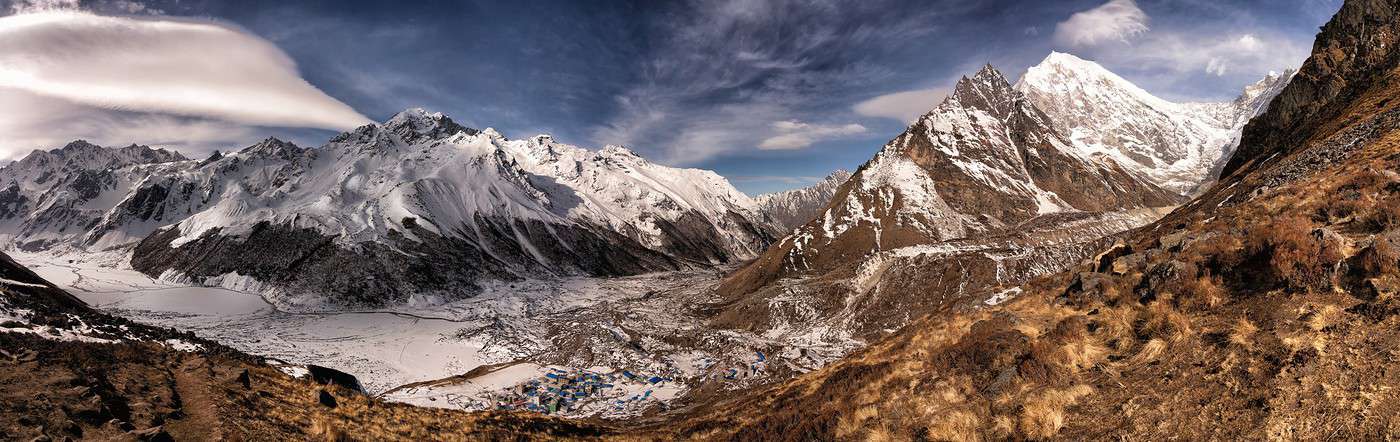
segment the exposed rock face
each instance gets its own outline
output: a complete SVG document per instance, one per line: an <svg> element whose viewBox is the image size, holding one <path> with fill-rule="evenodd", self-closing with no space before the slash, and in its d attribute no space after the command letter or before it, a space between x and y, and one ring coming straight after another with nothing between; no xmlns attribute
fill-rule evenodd
<svg viewBox="0 0 1400 442"><path fill-rule="evenodd" d="M464 128L441 114L411 108L381 125L370 125L339 135L320 148L305 148L272 137L239 151L195 161L125 149L105 149L83 143L56 152L79 149L95 159L72 163L73 155L41 152L0 172L23 184L38 181L43 164L67 177L63 205L33 205L39 193L21 185L14 191L0 191L0 210L15 213L12 224L0 230L13 235L13 242L32 248L61 246L90 250L133 250L132 266L153 276L261 290L300 305L330 301L382 305L412 298L443 300L473 295L486 280L508 280L576 275L612 276L718 265L752 257L773 241L774 230L763 220L755 203L714 172L658 166L616 145L595 152L555 142L547 136L512 141L493 131Z"/></svg>
<svg viewBox="0 0 1400 442"><path fill-rule="evenodd" d="M766 219L781 232L788 232L816 218L832 199L840 186L852 176L849 171L837 170L819 182L808 187L760 195L754 199Z"/></svg>
<svg viewBox="0 0 1400 442"><path fill-rule="evenodd" d="M1400 40L1400 13L1395 2L1387 0L1347 1L1334 19L1323 27L1314 44L1313 53L1294 79L1280 94L1263 116L1245 127L1242 135L1241 150L1223 167L1222 176L1233 174L1250 162L1268 161L1272 157L1293 152L1315 138L1319 131L1336 130L1333 126L1321 125L1349 111L1357 97L1376 83L1396 81L1390 73L1400 59L1400 53L1392 49Z"/></svg>
<svg viewBox="0 0 1400 442"><path fill-rule="evenodd" d="M167 164L184 160L178 153L136 145L119 148L104 148L80 140L51 151L35 151L24 158L0 169L0 225L12 244L22 248L35 249L74 241L99 220L115 201L135 187L147 176L164 172Z"/></svg>

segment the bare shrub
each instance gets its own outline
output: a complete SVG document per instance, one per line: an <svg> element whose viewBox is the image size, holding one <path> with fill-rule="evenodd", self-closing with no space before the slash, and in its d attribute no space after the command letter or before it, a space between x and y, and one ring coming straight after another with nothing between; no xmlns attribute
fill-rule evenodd
<svg viewBox="0 0 1400 442"><path fill-rule="evenodd" d="M1281 219L1266 228L1253 229L1247 242L1249 250L1256 254L1267 256L1271 272L1287 287L1298 290L1319 290L1329 286L1333 265L1342 259L1341 245L1323 235L1315 234L1313 223L1304 217L1293 216Z"/></svg>

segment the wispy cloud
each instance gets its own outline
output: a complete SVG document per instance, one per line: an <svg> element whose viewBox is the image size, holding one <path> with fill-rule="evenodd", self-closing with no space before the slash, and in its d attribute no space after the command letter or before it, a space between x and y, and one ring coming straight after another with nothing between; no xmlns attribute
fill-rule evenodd
<svg viewBox="0 0 1400 442"><path fill-rule="evenodd" d="M867 129L862 125L853 123L828 125L807 123L794 120L775 122L772 126L777 134L764 140L758 145L758 149L769 150L791 150L805 148L817 142L865 133Z"/></svg>
<svg viewBox="0 0 1400 442"><path fill-rule="evenodd" d="M616 113L593 132L595 144L627 144L669 163L696 163L731 152L756 149L798 149L836 135L850 135L855 128L840 124L812 134L782 132L770 123L776 121L840 121L829 109L850 112L849 97L832 93L877 83L893 73L887 65L872 59L870 48L889 46L928 34L934 25L923 13L933 14L938 8L910 11L906 8L895 8L883 1L866 2L729 0L688 2L648 29L654 42L639 69L643 78L615 97Z"/></svg>
<svg viewBox="0 0 1400 442"><path fill-rule="evenodd" d="M897 92L879 96L863 101L855 105L853 109L857 114L865 116L894 119L906 123L911 123L933 108L947 96L948 92L947 88L931 88Z"/></svg>
<svg viewBox="0 0 1400 442"><path fill-rule="evenodd" d="M1056 26L1054 38L1060 44L1076 47L1086 47L1112 41L1125 42L1148 31L1149 16L1137 6L1134 0L1111 0L1106 3L1092 9L1076 13Z"/></svg>

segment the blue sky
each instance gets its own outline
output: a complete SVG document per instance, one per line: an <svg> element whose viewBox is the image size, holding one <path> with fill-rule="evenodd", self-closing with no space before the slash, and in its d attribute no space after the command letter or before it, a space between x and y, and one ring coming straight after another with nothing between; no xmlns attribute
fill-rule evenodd
<svg viewBox="0 0 1400 442"><path fill-rule="evenodd" d="M316 146L337 129L365 118L381 121L410 106L440 111L471 127L495 127L513 138L548 132L561 141L588 147L620 143L659 163L715 169L749 194L802 186L837 168L855 168L903 128L910 117L936 105L942 90L986 62L1001 68L1012 79L1055 49L1097 61L1161 97L1176 100L1227 100L1269 71L1298 66L1307 54L1317 29L1340 5L1340 0L806 1L420 1L146 1L0 0L0 12L11 13L77 9L125 20L171 20L216 24L240 35L217 37L208 50L157 41L165 34L155 30L142 45L155 58L167 49L179 66L204 65L248 70L215 83L190 86L214 89L222 105L166 100L119 100L6 82L0 70L0 107L52 107L68 121L12 120L38 135L0 137L0 151L12 156L57 140L85 137L111 142L168 143L197 155L214 148L237 148L272 133ZM293 99L249 98L247 86L265 74ZM240 108L277 116L279 110L338 117L312 121L290 117L284 122L246 116ZM226 46L247 44L249 38L275 46L221 61ZM14 57L35 57L48 38L40 34ZM267 50L281 50L290 65ZM88 119L109 124L75 125Z"/></svg>

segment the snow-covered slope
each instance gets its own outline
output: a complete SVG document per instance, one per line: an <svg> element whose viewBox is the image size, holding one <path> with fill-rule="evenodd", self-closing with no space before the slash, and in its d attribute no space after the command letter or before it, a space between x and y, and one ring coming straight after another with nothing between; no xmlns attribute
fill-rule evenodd
<svg viewBox="0 0 1400 442"><path fill-rule="evenodd" d="M768 221L781 231L787 232L815 218L831 200L839 186L849 179L852 174L844 169L838 169L812 186L760 195L754 198L760 210Z"/></svg>
<svg viewBox="0 0 1400 442"><path fill-rule="evenodd" d="M133 145L121 148L104 148L80 140L50 151L36 150L24 158L0 168L0 231L7 242L22 248L42 248L79 239L87 229L148 175L164 173L164 164L185 159L176 152Z"/></svg>
<svg viewBox="0 0 1400 442"><path fill-rule="evenodd" d="M891 141L837 190L834 198L816 219L801 227L766 251L758 260L730 277L721 289L730 296L741 296L776 280L795 275L818 275L849 267L875 252L976 236L1007 230L1042 215L1064 212L1104 212L1173 205L1180 197L1128 172L1112 158L1083 156L1047 117L990 65L971 78L963 77L949 97Z"/></svg>
<svg viewBox="0 0 1400 442"><path fill-rule="evenodd" d="M1184 195L1195 192L1203 182L1210 181L1238 142L1240 130L1250 119L1263 111L1291 77L1291 73L1274 74L1247 88L1237 100L1227 103L1174 103L1156 97L1099 65L1069 54L1055 52L1027 71L1015 86L1051 119L1069 138L1081 155L1111 158L1134 173L1148 178L1155 184Z"/></svg>
<svg viewBox="0 0 1400 442"><path fill-rule="evenodd" d="M73 234L76 246L93 250L130 249L134 268L166 278L259 289L286 295L319 293L339 302L371 304L468 296L485 281L577 274L619 275L717 264L754 256L773 238L752 200L711 171L660 166L615 145L596 151L559 143L545 135L513 141L490 129L479 131L460 126L441 114L411 108L382 124L368 125L340 135L320 148L304 148L275 139L206 160L163 163L158 174L132 165L118 170L134 178L94 209L101 214ZM6 232L28 241L27 223ZM289 302L319 303L326 298L288 296Z"/></svg>

